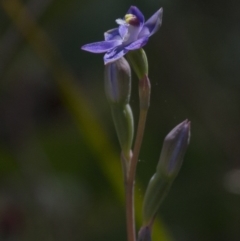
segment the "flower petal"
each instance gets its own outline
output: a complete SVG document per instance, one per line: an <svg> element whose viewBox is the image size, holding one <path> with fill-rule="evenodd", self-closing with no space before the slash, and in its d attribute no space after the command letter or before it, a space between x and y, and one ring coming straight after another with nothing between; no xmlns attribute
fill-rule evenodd
<svg viewBox="0 0 240 241"><path fill-rule="evenodd" d="M104 33L104 39L106 40L110 40L121 39L121 36L120 38L118 28L113 28L115 29L111 29Z"/></svg>
<svg viewBox="0 0 240 241"><path fill-rule="evenodd" d="M113 62L125 55L128 51L129 50L126 50L123 46L119 46L111 50L104 55L104 61L105 65L109 63Z"/></svg>
<svg viewBox="0 0 240 241"><path fill-rule="evenodd" d="M112 49L117 46L121 45L122 43L122 41L120 40L111 40L107 41L98 42L87 44L81 47L81 49L89 52L96 53L103 53L108 51Z"/></svg>
<svg viewBox="0 0 240 241"><path fill-rule="evenodd" d="M147 20L139 34L139 36L140 38L144 36L150 36L154 34L159 28L161 26L162 22L163 9L161 8Z"/></svg>
<svg viewBox="0 0 240 241"><path fill-rule="evenodd" d="M123 39L128 32L128 27L125 23L125 25L120 25L118 29L120 35L122 39Z"/></svg>
<svg viewBox="0 0 240 241"><path fill-rule="evenodd" d="M125 49L130 50L134 50L139 49L145 45L148 41L149 37L148 39L148 36L144 36L146 37L141 38L136 41L133 42L127 46L125 46Z"/></svg>
<svg viewBox="0 0 240 241"><path fill-rule="evenodd" d="M144 16L140 10L135 6L131 6L127 12L127 14L131 14L135 15L138 19L140 23L140 27L141 26L144 24L145 20Z"/></svg>

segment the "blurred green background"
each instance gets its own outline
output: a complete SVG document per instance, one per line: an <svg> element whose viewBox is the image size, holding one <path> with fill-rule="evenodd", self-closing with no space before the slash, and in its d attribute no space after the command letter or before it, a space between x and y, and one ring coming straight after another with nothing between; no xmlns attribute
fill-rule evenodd
<svg viewBox="0 0 240 241"><path fill-rule="evenodd" d="M152 0L146 1L128 0L24 0L1 0L0 11L0 224L0 240L73 241L78 240L91 241L126 240L125 217L121 168L119 157L120 150L103 88L103 67L102 55L94 55L80 50L80 46L103 39L103 32L116 26L115 19L123 16L131 4L138 6L147 19L162 6L164 10L162 27L150 40L145 49L149 60L152 89L151 104L137 174L136 200L139 204L149 179L154 172L165 135L176 125L187 118L191 121L192 131L191 142L181 171L159 212L159 223L153 228L156 235L154 240L171 241L201 241L240 241L240 235L240 93L240 14L240 2L236 0L223 1L211 0ZM137 79L134 74L131 104L137 123L138 109L138 96ZM142 214L138 211L138 218Z"/></svg>

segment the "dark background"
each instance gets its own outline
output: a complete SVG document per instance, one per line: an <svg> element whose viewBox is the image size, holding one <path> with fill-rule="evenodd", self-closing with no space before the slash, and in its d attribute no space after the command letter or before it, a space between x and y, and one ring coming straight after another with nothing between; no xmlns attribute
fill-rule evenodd
<svg viewBox="0 0 240 241"><path fill-rule="evenodd" d="M145 49L148 56L152 88L151 103L137 174L136 201L141 200L147 184L156 167L164 137L176 125L187 118L191 121L191 141L181 171L159 211L157 224L154 228L154 240L171 241L201 241L240 241L240 77L240 2L236 0L221 1L213 0L158 0L141 1L93 0L32 0L28 1L12 0L1 0L0 11L0 240L71 241L80 240L89 241L126 240L124 200L119 154L120 150L103 88L103 55L95 55L79 50L83 44L103 40L103 32L116 26L115 19L123 16L131 4L139 7L147 19L162 6L164 10L162 27L150 40ZM137 79L134 74L131 104L137 124L138 100ZM139 228L141 214L137 208Z"/></svg>

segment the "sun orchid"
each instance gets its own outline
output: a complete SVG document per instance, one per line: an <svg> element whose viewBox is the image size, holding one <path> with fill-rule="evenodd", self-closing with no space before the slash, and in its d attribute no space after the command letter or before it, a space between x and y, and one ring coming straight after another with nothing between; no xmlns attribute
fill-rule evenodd
<svg viewBox="0 0 240 241"><path fill-rule="evenodd" d="M119 59L125 55L129 51L139 49L143 47L148 41L149 37L155 33L159 28L161 26L162 20L163 9L161 8L155 13L145 22L144 16L139 9L135 6L131 6L125 15L124 19L117 19L116 22L119 26L104 33L104 41L87 44L82 46L82 50L88 51L94 53L106 53L104 56L104 63L107 64L115 61Z"/></svg>

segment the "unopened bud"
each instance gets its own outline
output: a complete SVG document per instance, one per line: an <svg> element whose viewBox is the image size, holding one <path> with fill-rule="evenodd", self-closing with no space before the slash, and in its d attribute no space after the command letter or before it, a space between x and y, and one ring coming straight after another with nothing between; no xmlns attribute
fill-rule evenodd
<svg viewBox="0 0 240 241"><path fill-rule="evenodd" d="M138 234L138 240L136 241L151 241L151 230L149 226L145 226L141 227L141 228Z"/></svg>
<svg viewBox="0 0 240 241"><path fill-rule="evenodd" d="M186 150L189 143L190 137L190 123L187 119L174 128L165 138L160 157L159 162L157 166L157 173L161 173L164 177L171 179L174 179L177 175L181 167Z"/></svg>
<svg viewBox="0 0 240 241"><path fill-rule="evenodd" d="M125 105L129 103L131 91L131 70L129 65L125 58L122 57L116 61L105 66L105 90L107 98L110 104L116 104Z"/></svg>
<svg viewBox="0 0 240 241"><path fill-rule="evenodd" d="M167 194L175 178L179 171L182 164L184 155L188 146L190 137L190 123L187 119L185 121L176 126L165 138L162 150L156 172L152 177L149 182L144 198L143 207L143 225L151 227L157 212L163 200Z"/></svg>

